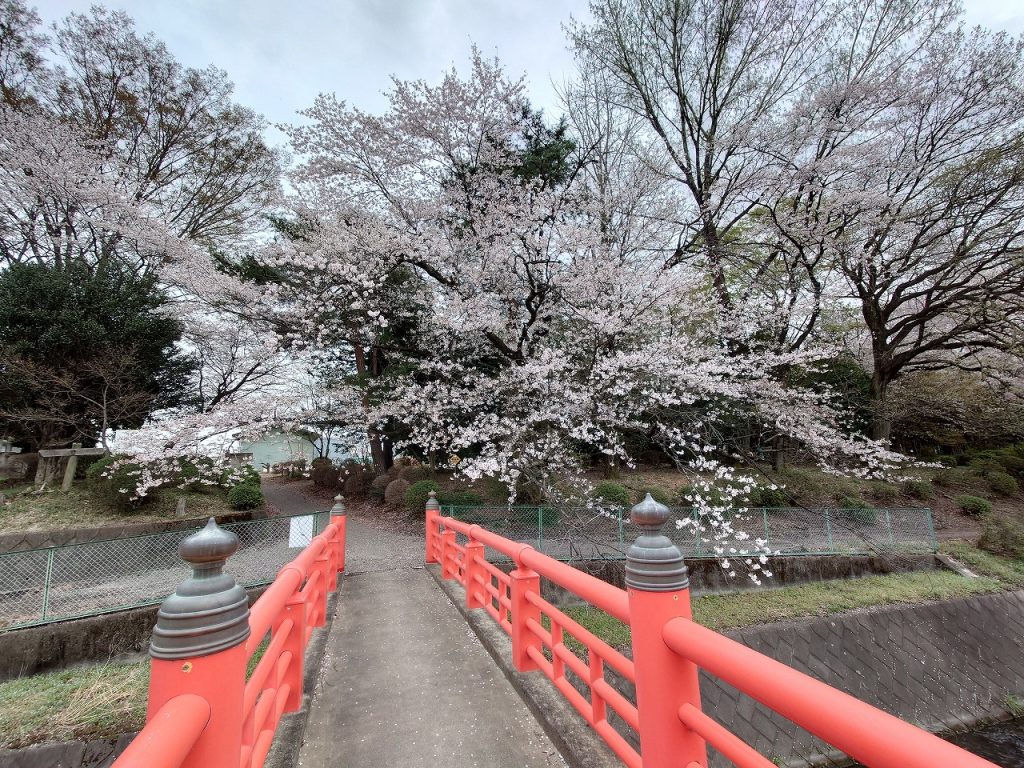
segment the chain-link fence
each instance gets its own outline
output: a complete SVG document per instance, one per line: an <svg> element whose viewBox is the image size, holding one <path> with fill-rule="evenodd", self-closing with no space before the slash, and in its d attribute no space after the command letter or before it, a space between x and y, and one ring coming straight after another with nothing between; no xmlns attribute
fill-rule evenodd
<svg viewBox="0 0 1024 768"><path fill-rule="evenodd" d="M176 531L0 554L0 631L121 610L160 602L188 576L189 569L178 556L178 545L183 538L195 532L197 528ZM239 584L248 587L270 583L280 568L292 560L329 522L329 512L274 517L227 524L220 527L237 533L240 543L240 549L231 559L228 568Z"/></svg>
<svg viewBox="0 0 1024 768"><path fill-rule="evenodd" d="M687 558L716 557L764 548L778 555L869 554L935 552L937 545L931 511L925 508L852 509L842 508L772 508L724 511L733 535L722 535L722 528L693 508L672 508L672 520L665 530ZM531 544L539 551L561 560L622 559L638 532L628 521L629 510L602 511L582 508L566 509L530 506L442 506L442 514L479 525L507 538Z"/></svg>

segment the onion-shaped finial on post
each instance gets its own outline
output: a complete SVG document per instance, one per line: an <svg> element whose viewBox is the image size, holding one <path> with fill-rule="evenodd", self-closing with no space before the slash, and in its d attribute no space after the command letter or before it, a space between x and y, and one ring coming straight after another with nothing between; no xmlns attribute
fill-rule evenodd
<svg viewBox="0 0 1024 768"><path fill-rule="evenodd" d="M436 497L436 492L432 490L428 494L428 499L426 503L426 510L440 511L440 505Z"/></svg>
<svg viewBox="0 0 1024 768"><path fill-rule="evenodd" d="M219 527L212 516L203 529L183 539L179 545L179 556L192 566L193 572L160 606L150 645L150 656L159 659L178 659L209 655L235 646L245 641L250 634L248 596L231 575L223 572L227 559L239 549L238 535Z"/></svg>
<svg viewBox="0 0 1024 768"><path fill-rule="evenodd" d="M331 515L341 515L345 514L345 509L344 498L342 494L338 494L334 499L334 505L330 511Z"/></svg>
<svg viewBox="0 0 1024 768"><path fill-rule="evenodd" d="M642 531L626 553L625 580L627 587L645 591L672 591L688 588L688 572L681 552L662 531L670 512L669 508L653 499L649 492L643 500L631 509L631 522Z"/></svg>

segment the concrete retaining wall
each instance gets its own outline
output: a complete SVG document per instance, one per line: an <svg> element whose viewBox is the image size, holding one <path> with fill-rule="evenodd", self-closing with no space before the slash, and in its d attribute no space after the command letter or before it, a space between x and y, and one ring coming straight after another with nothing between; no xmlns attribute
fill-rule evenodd
<svg viewBox="0 0 1024 768"><path fill-rule="evenodd" d="M0 534L0 553L68 545L173 531L186 530L206 525L207 517L144 523L132 523L86 528L66 528L57 530ZM238 522L266 517L266 512L236 512L217 516L217 521L221 524Z"/></svg>
<svg viewBox="0 0 1024 768"><path fill-rule="evenodd" d="M146 650L159 606L154 605L113 613L10 631L0 635L3 652L0 656L0 681L63 668L77 663L105 661L121 655L141 652ZM266 587L259 587L248 590L251 603L265 591Z"/></svg>

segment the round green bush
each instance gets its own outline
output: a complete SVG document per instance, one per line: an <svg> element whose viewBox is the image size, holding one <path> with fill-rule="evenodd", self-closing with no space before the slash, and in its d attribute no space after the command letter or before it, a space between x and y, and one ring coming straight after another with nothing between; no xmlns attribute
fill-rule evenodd
<svg viewBox="0 0 1024 768"><path fill-rule="evenodd" d="M346 497L354 500L365 499L369 494L374 477L371 470L360 467L350 467L343 471L339 481Z"/></svg>
<svg viewBox="0 0 1024 768"><path fill-rule="evenodd" d="M371 481L369 493L370 497L383 502L387 485L391 482L391 479L385 474L377 476Z"/></svg>
<svg viewBox="0 0 1024 768"><path fill-rule="evenodd" d="M931 483L925 480L917 479L907 479L901 484L901 488L904 494L920 500L928 500L934 497L934 489Z"/></svg>
<svg viewBox="0 0 1024 768"><path fill-rule="evenodd" d="M401 468L400 473L401 478L413 484L420 481L430 479L430 471L428 467L421 465L409 465Z"/></svg>
<svg viewBox="0 0 1024 768"><path fill-rule="evenodd" d="M627 488L620 484L607 481L599 484L594 488L592 496L596 499L617 507L628 507L631 502L630 494Z"/></svg>
<svg viewBox="0 0 1024 768"><path fill-rule="evenodd" d="M780 489L773 489L769 487L757 487L750 494L748 502L748 506L752 508L769 508L786 507L789 503L788 497L784 490Z"/></svg>
<svg viewBox="0 0 1024 768"><path fill-rule="evenodd" d="M412 486L408 481L398 478L390 482L385 489L384 499L387 504L393 506L398 506L404 502L406 492Z"/></svg>
<svg viewBox="0 0 1024 768"><path fill-rule="evenodd" d="M659 486L644 486L637 491L636 498L638 502L644 499L645 495L649 493L654 500L664 505L669 506L673 505L673 500L671 492L664 488Z"/></svg>
<svg viewBox="0 0 1024 768"><path fill-rule="evenodd" d="M984 519L982 534L978 542L978 547L989 552L999 555L1019 559L1024 559L1024 522L1018 517L1012 517L1008 515L988 514Z"/></svg>
<svg viewBox="0 0 1024 768"><path fill-rule="evenodd" d="M969 463L969 468L979 474L986 476L993 472L1003 472L1004 468L1002 464L994 458L986 457L973 458Z"/></svg>
<svg viewBox="0 0 1024 768"><path fill-rule="evenodd" d="M423 513L431 490L438 494L440 487L436 481L427 479L416 482L409 486L404 494L404 502L407 509L413 514Z"/></svg>
<svg viewBox="0 0 1024 768"><path fill-rule="evenodd" d="M134 494L142 473L142 467L139 463L129 462L125 463L126 457L121 455L104 457L92 465L87 472L87 480L94 493L111 506L123 512L132 511L144 504L148 497L136 498ZM116 464L120 465L115 469L111 468Z"/></svg>
<svg viewBox="0 0 1024 768"><path fill-rule="evenodd" d="M975 473L964 467L951 467L939 471L934 477L934 484L944 487L965 487L975 485L977 480Z"/></svg>
<svg viewBox="0 0 1024 768"><path fill-rule="evenodd" d="M870 487L869 494L874 500L884 505L892 504L899 497L899 489L894 485L884 482L873 482Z"/></svg>
<svg viewBox="0 0 1024 768"><path fill-rule="evenodd" d="M986 478L991 489L995 492L1005 496L1014 496L1018 494L1020 490L1019 483L1014 477L1007 473L1002 471L992 471L987 474Z"/></svg>
<svg viewBox="0 0 1024 768"><path fill-rule="evenodd" d="M246 510L260 508L264 503L264 497L261 488L257 485L251 482L243 482L231 488L228 492L228 502L231 507L236 510Z"/></svg>
<svg viewBox="0 0 1024 768"><path fill-rule="evenodd" d="M969 495L959 495L954 499L961 511L970 515L982 515L991 513L992 509L992 504L987 500L980 497Z"/></svg>

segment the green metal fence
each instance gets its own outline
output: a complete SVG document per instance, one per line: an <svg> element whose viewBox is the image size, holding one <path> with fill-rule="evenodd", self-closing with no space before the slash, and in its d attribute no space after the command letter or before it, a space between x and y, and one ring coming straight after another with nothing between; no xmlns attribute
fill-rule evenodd
<svg viewBox="0 0 1024 768"><path fill-rule="evenodd" d="M158 603L175 589L190 572L178 555L179 542L199 528L181 530L0 554L0 631L105 613ZM325 527L329 519L329 512L273 517L222 525L237 534L241 545L238 553L231 558L231 570L239 584L248 587L270 583L280 568Z"/></svg>
<svg viewBox="0 0 1024 768"><path fill-rule="evenodd" d="M725 512L736 535L723 536L695 508L672 508L675 524L666 526L666 531L687 558L728 556L755 549L758 541L775 555L869 554L935 552L937 545L931 510L926 508L884 508L868 510L839 508L760 508ZM481 525L507 538L528 543L548 555L563 560L588 559L621 559L637 534L628 520L628 510L602 511L584 508L569 509L538 506L442 506L443 514Z"/></svg>

